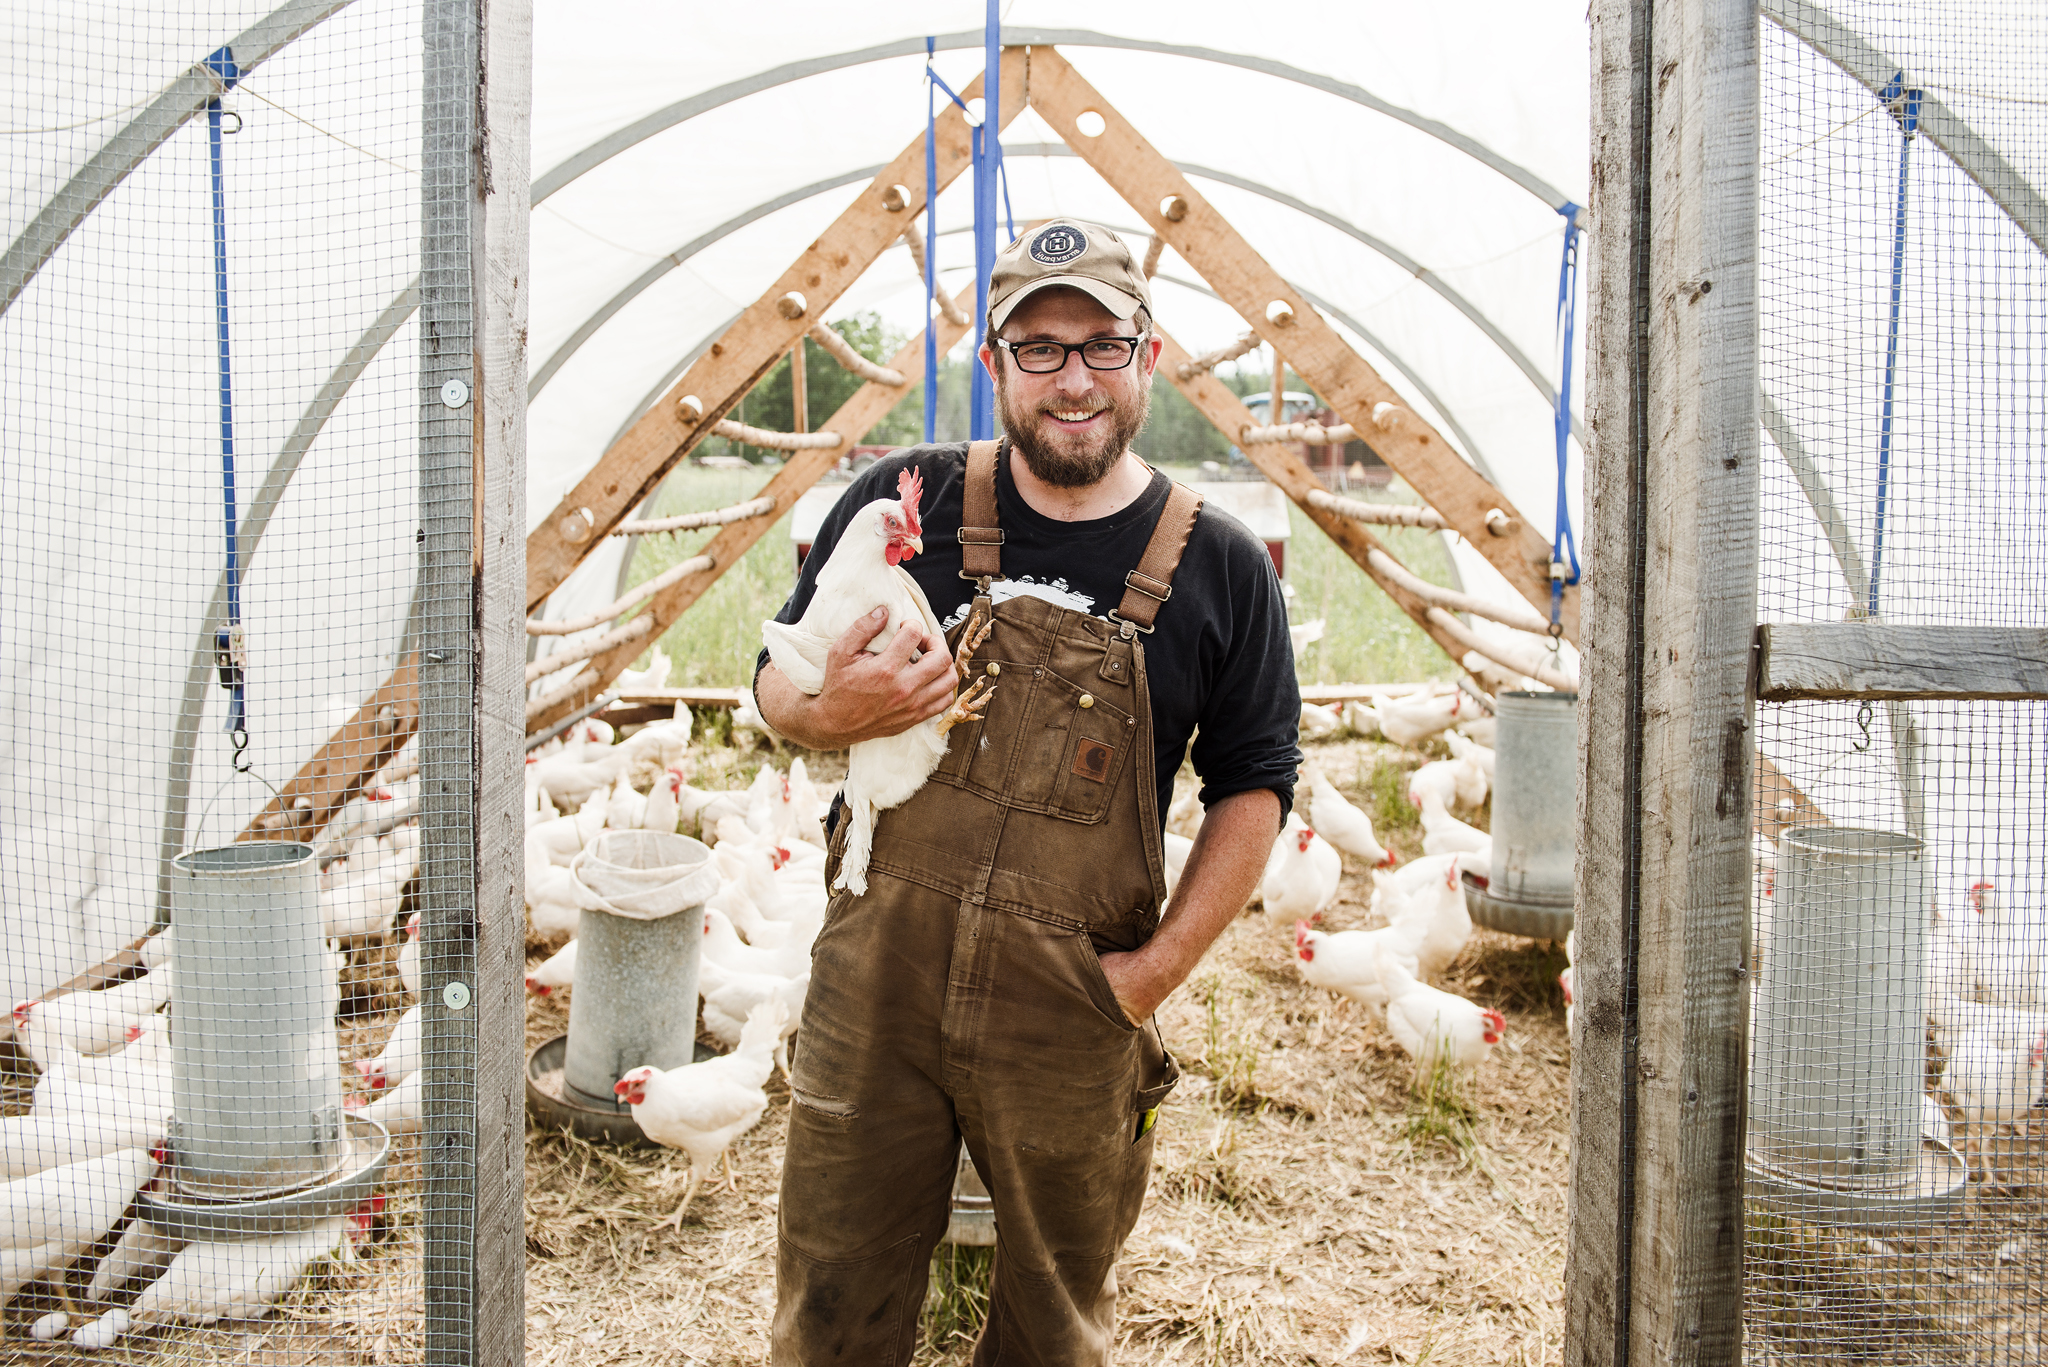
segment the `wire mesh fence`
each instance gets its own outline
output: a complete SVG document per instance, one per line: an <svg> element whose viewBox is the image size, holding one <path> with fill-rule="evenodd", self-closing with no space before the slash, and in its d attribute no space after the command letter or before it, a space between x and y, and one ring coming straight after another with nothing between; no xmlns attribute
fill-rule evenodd
<svg viewBox="0 0 2048 1367"><path fill-rule="evenodd" d="M477 71L474 7L408 0L219 0L170 8L97 0L76 6L6 6L3 173L8 250L0 273L0 642L9 783L0 794L0 989L14 1006L0 1064L0 1358L76 1343L115 1361L226 1357L311 1363L463 1360L463 1302L472 1202L461 1141L424 1151L420 1135L473 1131L473 1032L431 984L464 978L474 892L469 268Z"/></svg>
<svg viewBox="0 0 2048 1367"><path fill-rule="evenodd" d="M1752 956L1746 1335L1750 1362L2015 1363L2041 1361L2048 1332L2048 1129L2041 1125L2048 1024L2048 879L2040 848L2048 823L2048 706L2030 701L1854 699L1761 704L1758 741L1791 786L1760 784ZM2048 506L2048 256L2040 187L2048 160L2048 106L2039 98L2048 38L2039 8L2015 3L1957 7L1860 0L1850 5L1766 4L1762 25L1760 216L1762 412L1767 441L1761 479L1760 622L2023 628L2048 626L2041 515Z"/></svg>

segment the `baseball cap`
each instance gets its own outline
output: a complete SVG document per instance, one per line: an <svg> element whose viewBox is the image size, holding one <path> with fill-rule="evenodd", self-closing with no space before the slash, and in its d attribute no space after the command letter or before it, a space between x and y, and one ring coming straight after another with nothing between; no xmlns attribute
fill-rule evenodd
<svg viewBox="0 0 2048 1367"><path fill-rule="evenodd" d="M1000 329L1018 305L1037 291L1054 287L1070 287L1086 293L1121 321L1133 317L1140 306L1150 309L1149 285L1127 245L1107 227L1077 219L1061 218L1044 224L1011 242L995 258L989 285L989 324Z"/></svg>

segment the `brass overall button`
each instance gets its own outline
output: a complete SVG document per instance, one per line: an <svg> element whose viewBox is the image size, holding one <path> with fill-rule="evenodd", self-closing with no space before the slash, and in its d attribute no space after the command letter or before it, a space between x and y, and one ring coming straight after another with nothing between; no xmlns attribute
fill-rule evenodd
<svg viewBox="0 0 2048 1367"><path fill-rule="evenodd" d="M1001 671L1000 663L995 662L991 662L987 664L985 671L987 675L992 677L1000 675Z"/></svg>
<svg viewBox="0 0 2048 1367"><path fill-rule="evenodd" d="M1083 709L1088 709L1093 707L1095 701L1092 694L1083 693L1078 700L1078 705Z"/></svg>

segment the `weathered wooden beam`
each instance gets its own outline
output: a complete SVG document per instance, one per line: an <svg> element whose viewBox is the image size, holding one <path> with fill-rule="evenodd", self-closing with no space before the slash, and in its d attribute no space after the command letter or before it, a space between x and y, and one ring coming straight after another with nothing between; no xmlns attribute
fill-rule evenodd
<svg viewBox="0 0 2048 1367"><path fill-rule="evenodd" d="M1965 626L1915 626L1861 621L1813 624L1765 624L1758 626L1758 699L1773 702L1804 700L2011 700L2048 698L2048 630Z"/></svg>
<svg viewBox="0 0 2048 1367"><path fill-rule="evenodd" d="M1407 573L1386 547L1356 522L1315 503L1310 497L1323 486L1290 447L1271 445L1243 448L1247 457L1344 551L1452 660L1461 662L1468 644L1430 618L1430 604L1374 561L1375 556ZM1163 346L1156 373L1166 376L1194 407L1228 438L1252 417L1240 399L1206 370L1184 368L1191 358L1184 348L1154 324Z"/></svg>
<svg viewBox="0 0 2048 1367"><path fill-rule="evenodd" d="M1127 202L1276 351L1276 374L1282 357L1358 432L1370 434L1374 450L1547 617L1550 605L1549 546L1512 504L1402 401L1397 392L1241 237L1212 204L1055 50L1032 49L1030 103ZM1566 589L1562 615L1566 638L1577 639L1578 590ZM1081 132L1077 119L1090 110L1105 120L1104 133L1092 138ZM1489 531L1488 512L1498 508L1511 520L1502 536Z"/></svg>
<svg viewBox="0 0 2048 1367"><path fill-rule="evenodd" d="M689 607L795 504L797 500L904 397L905 386L868 382L825 421L824 428L846 436L845 448L796 452L777 472L756 497L773 501L773 513L724 526L698 553L712 558L711 567L689 575L654 596L643 615L654 623L644 632L596 656L567 684L530 701L527 708L528 733L550 725L590 702ZM922 334L910 340L888 366L914 384L923 374L924 340ZM942 315L933 322L941 355L958 342L968 329ZM970 282L960 293L961 307L970 309L975 287Z"/></svg>
<svg viewBox="0 0 2048 1367"><path fill-rule="evenodd" d="M869 187L803 253L604 455L527 537L526 607L530 615L621 519L653 493L666 474L693 449L827 309L895 241L927 201L922 134L881 171ZM970 132L958 107L949 104L936 121L937 184L942 189L971 163ZM1006 125L1022 107L1025 88L1024 51L1006 51L1000 125ZM686 421L681 399L695 399L695 413ZM979 75L963 92L964 99L980 91ZM796 309L790 297L799 296L805 307Z"/></svg>
<svg viewBox="0 0 2048 1367"><path fill-rule="evenodd" d="M1601 590L1589 600L1582 659L1573 1105L1565 1357L1567 1367L1732 1367L1742 1360L1743 1176L1754 737L1749 682L1758 547L1757 168L1758 21L1747 0L1595 0L1593 7L1593 213L1600 231L1591 244L1587 562Z"/></svg>
<svg viewBox="0 0 2048 1367"><path fill-rule="evenodd" d="M413 737L419 725L418 654L408 652L392 675L299 771L237 837L242 840L310 839Z"/></svg>

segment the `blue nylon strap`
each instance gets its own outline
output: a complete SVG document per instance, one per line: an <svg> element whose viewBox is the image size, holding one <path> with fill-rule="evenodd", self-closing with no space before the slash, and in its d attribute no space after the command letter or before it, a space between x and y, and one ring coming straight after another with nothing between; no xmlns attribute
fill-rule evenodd
<svg viewBox="0 0 2048 1367"><path fill-rule="evenodd" d="M1922 91L1904 86L1904 71L1897 71L1880 95L1901 128L1902 138L1899 155L1890 262L1889 309L1883 382L1871 570L1865 611L1870 618L1878 618L1894 424L1894 406L1902 306L1903 266L1906 242L1908 177L1910 150L1917 131Z"/></svg>
<svg viewBox="0 0 2048 1367"><path fill-rule="evenodd" d="M216 649L222 664L222 679L231 694L225 730L238 736L237 753L246 743L246 715L238 542L238 524L226 256L223 149L223 107L216 96L207 105L220 439L225 541L225 573L228 625L217 632ZM228 46L209 54L205 65L225 89L232 89L239 79L239 69Z"/></svg>
<svg viewBox="0 0 2048 1367"><path fill-rule="evenodd" d="M938 357L935 322L936 266L936 148L935 143L936 89L945 87L931 66L936 38L927 36L927 127L925 141L925 280L926 306L924 398L924 442L934 442L937 407Z"/></svg>
<svg viewBox="0 0 2048 1367"><path fill-rule="evenodd" d="M1557 304L1557 320L1561 335L1561 376L1554 414L1554 432L1557 473L1552 563L1550 620L1553 636L1560 634L1563 592L1566 586L1579 584L1580 570L1568 507L1567 476L1571 422L1571 387L1576 304L1576 284L1580 231L1576 220L1581 207L1569 201L1557 210L1566 220Z"/></svg>
<svg viewBox="0 0 2048 1367"><path fill-rule="evenodd" d="M983 119L973 135L974 236L976 275L976 329L987 319L988 293L996 251L998 175L1000 159L999 131L1001 102L1000 79L1000 0L987 0L984 37L985 68L984 72ZM970 366L970 440L988 440L995 436L995 398L992 378L986 368L978 363Z"/></svg>

